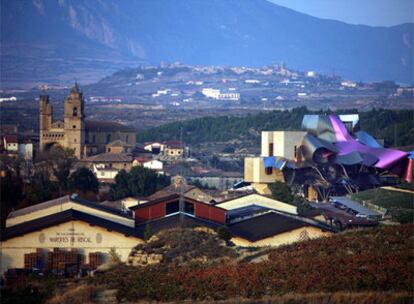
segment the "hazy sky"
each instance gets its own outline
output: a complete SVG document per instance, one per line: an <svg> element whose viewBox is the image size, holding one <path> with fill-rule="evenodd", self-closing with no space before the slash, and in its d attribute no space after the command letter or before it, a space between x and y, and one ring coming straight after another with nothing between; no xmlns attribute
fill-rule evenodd
<svg viewBox="0 0 414 304"><path fill-rule="evenodd" d="M390 26L408 22L414 22L414 0L267 0L275 3L316 17L339 20L345 22L353 24L363 24L377 26Z"/></svg>

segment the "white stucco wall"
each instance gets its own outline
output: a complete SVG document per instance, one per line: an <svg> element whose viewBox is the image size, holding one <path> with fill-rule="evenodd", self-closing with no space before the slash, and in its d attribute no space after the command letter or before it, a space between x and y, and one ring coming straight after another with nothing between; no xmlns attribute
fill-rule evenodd
<svg viewBox="0 0 414 304"><path fill-rule="evenodd" d="M163 168L163 163L161 161L155 160L150 160L152 161L145 162L143 165L143 167L150 169L157 170L162 170Z"/></svg>
<svg viewBox="0 0 414 304"><path fill-rule="evenodd" d="M53 250L53 248L67 249L76 248L85 256L85 263L89 263L88 256L90 252L102 252L106 256L111 248L115 248L117 253L120 255L122 261L126 261L131 249L138 244L144 242L141 239L130 236L128 237L121 233L113 231L109 231L104 228L96 226L92 226L87 223L78 220L75 220L33 232L1 242L1 273L10 268L24 268L24 254L35 252L37 248L48 250Z"/></svg>

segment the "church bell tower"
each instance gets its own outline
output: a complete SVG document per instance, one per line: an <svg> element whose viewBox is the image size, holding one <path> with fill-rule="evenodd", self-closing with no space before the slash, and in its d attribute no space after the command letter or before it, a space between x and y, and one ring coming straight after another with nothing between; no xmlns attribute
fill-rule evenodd
<svg viewBox="0 0 414 304"><path fill-rule="evenodd" d="M44 137L46 133L50 131L52 124L52 114L53 110L51 105L49 101L49 96L45 95L41 95L39 99L39 108L40 122L39 143L40 151L43 151L44 147Z"/></svg>
<svg viewBox="0 0 414 304"><path fill-rule="evenodd" d="M65 139L67 148L74 149L75 155L80 160L83 156L83 151L85 140L84 113L84 102L83 95L78 86L76 82L70 92L69 96L65 98L64 107L64 119Z"/></svg>

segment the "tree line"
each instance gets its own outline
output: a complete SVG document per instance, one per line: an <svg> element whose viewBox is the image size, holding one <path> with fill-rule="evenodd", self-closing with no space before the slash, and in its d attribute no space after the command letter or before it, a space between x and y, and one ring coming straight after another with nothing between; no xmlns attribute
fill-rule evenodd
<svg viewBox="0 0 414 304"><path fill-rule="evenodd" d="M5 219L10 211L22 208L56 198L71 193L77 193L83 197L90 199L96 199L99 189L99 183L95 175L88 168L82 167L75 169L74 167L76 160L73 150L61 148L57 146L47 151L38 153L33 163L25 161L19 158L11 158L3 155L0 160L2 174L0 178L1 223L4 228Z"/></svg>
<svg viewBox="0 0 414 304"><path fill-rule="evenodd" d="M183 133L183 137L188 144L195 144L209 142L222 142L236 139L245 140L252 140L260 143L260 131L287 130L300 130L303 117L306 114L350 114L359 113L360 117L360 128L368 132L376 138L383 139L387 146L406 146L411 145L414 141L414 110L409 109L405 110L374 109L366 112L360 112L356 109L349 109L334 111L329 110L325 111L313 111L309 110L305 107L300 107L291 110L263 112L253 115L249 114L244 117L221 116L217 117L204 117L186 121L170 123L157 127L145 130L138 134L138 140L142 142L151 141L163 141L180 138L181 128Z"/></svg>
<svg viewBox="0 0 414 304"><path fill-rule="evenodd" d="M114 200L121 199L126 197L135 196L148 196L165 187L170 185L170 178L165 175L159 175L156 171L139 166L135 166L129 172L122 170L116 175L115 179L115 183L111 185L110 192L110 199Z"/></svg>

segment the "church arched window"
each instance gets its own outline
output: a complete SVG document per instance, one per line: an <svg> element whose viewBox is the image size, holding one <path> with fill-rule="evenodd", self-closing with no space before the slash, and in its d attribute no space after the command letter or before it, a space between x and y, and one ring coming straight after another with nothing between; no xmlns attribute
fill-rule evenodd
<svg viewBox="0 0 414 304"><path fill-rule="evenodd" d="M107 134L106 142L109 143L111 140L111 134Z"/></svg>
<svg viewBox="0 0 414 304"><path fill-rule="evenodd" d="M76 117L77 115L77 107L73 107L73 116Z"/></svg>

